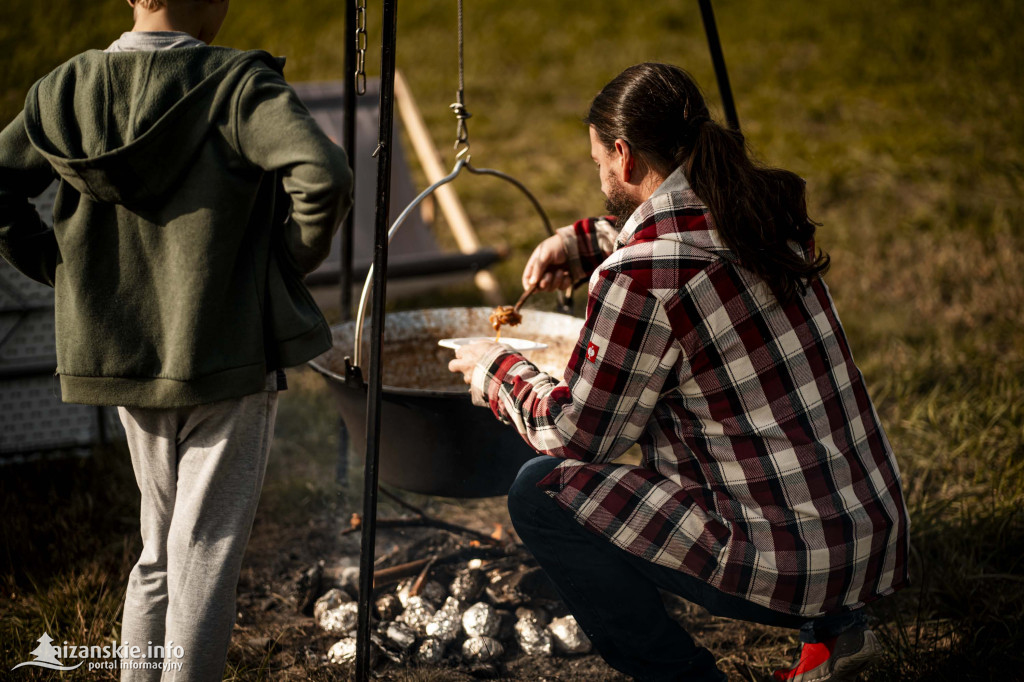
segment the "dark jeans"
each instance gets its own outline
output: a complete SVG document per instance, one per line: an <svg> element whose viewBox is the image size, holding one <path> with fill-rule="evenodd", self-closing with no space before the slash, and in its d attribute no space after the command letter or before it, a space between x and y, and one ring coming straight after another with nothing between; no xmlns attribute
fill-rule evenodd
<svg viewBox="0 0 1024 682"><path fill-rule="evenodd" d="M544 456L530 460L522 467L508 494L508 506L516 531L548 575L569 608L598 651L611 667L641 680L673 680L718 681L726 678L717 668L711 652L696 645L688 633L666 612L659 588L675 594L701 606L714 615L768 625L800 629L803 642L826 640L865 622L861 610L827 615L813 620L778 612L718 590L694 577L638 558L585 529L535 485L562 460Z"/></svg>

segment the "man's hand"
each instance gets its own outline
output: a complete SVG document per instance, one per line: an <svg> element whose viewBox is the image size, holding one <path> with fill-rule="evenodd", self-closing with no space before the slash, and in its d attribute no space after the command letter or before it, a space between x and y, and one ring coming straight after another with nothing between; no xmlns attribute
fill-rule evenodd
<svg viewBox="0 0 1024 682"><path fill-rule="evenodd" d="M530 289L535 282L539 280L538 289L542 291L566 290L572 284L571 277L567 269L557 267L567 264L567 255L561 239L558 235L554 235L542 241L533 251L524 269L522 277L522 285L524 290Z"/></svg>
<svg viewBox="0 0 1024 682"><path fill-rule="evenodd" d="M454 373L462 373L465 384L471 384L474 369L479 359L496 346L501 345L491 341L480 341L463 346L456 349L456 358L451 361L448 366L450 371Z"/></svg>

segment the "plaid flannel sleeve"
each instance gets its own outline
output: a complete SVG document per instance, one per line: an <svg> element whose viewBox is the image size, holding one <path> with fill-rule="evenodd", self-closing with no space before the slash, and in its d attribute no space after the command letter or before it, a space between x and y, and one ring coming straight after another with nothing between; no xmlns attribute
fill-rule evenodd
<svg viewBox="0 0 1024 682"><path fill-rule="evenodd" d="M589 277L614 250L614 243L618 233L614 226L615 217L592 217L579 220L572 225L558 229L557 233L561 240L567 255L567 261L573 281L578 282Z"/></svg>
<svg viewBox="0 0 1024 682"><path fill-rule="evenodd" d="M647 288L628 275L617 271L601 270L591 285L586 320L562 383L541 372L519 354L498 348L479 360L470 385L476 402L488 405L500 420L514 425L526 441L541 454L592 462L610 461L620 455L641 437L666 379L679 357L680 349L672 334L663 303Z"/></svg>

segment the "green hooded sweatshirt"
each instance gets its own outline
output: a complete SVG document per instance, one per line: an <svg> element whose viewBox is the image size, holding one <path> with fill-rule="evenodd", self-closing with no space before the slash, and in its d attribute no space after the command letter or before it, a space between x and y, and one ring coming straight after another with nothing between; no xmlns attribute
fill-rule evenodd
<svg viewBox="0 0 1024 682"><path fill-rule="evenodd" d="M331 347L330 330L301 280L327 256L334 230L351 206L352 178L343 151L327 138L281 76L282 63L265 52L196 47L160 51L108 53L94 50L75 57L36 83L28 94L24 111L0 135L0 255L27 276L55 287L57 355L63 398L66 402L163 408L189 406L246 395L263 389L268 371L305 362ZM41 193L56 177L60 182L50 231L27 200Z"/></svg>

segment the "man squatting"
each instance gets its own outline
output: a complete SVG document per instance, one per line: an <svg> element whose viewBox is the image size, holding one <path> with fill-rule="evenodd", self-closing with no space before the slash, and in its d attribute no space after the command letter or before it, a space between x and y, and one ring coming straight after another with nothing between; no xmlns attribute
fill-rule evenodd
<svg viewBox="0 0 1024 682"><path fill-rule="evenodd" d="M488 341L460 348L449 369L463 374L475 401L515 428L541 456L524 464L509 493L508 506L515 527L595 646L611 666L640 680L725 680L709 650L700 647L666 612L659 589L675 593L719 616L799 630L803 645L796 665L775 672L775 680L794 682L849 680L878 656L881 647L867 625L862 606L907 585L908 521L897 464L854 359L822 275L829 259L815 249L802 179L791 172L754 165L739 133L714 123L696 83L679 67L648 63L627 68L595 97L588 116L592 154L615 226L607 219L584 219L540 243L523 270L524 289L540 278L544 291L564 287L567 276L546 272L551 265L568 268L573 282L590 277L586 320L562 381L545 374L509 348ZM638 442L643 460L637 467L613 461Z"/></svg>

